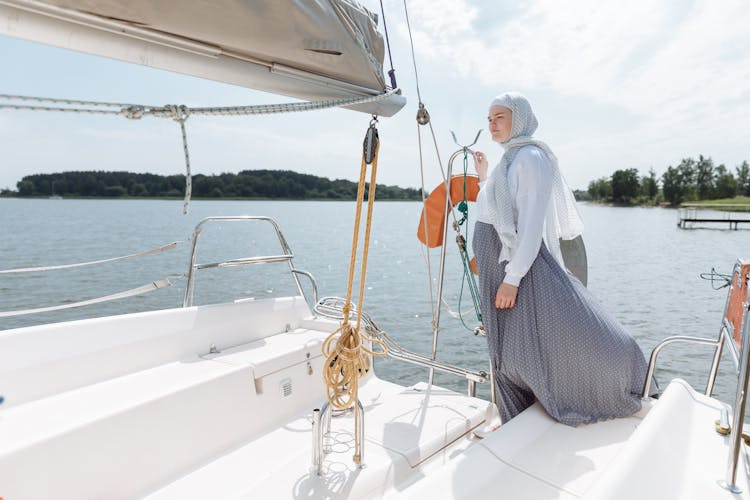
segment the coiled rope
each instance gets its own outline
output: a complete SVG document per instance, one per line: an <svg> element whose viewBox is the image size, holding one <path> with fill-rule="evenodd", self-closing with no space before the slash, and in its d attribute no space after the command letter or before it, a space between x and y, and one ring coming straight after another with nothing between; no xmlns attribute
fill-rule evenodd
<svg viewBox="0 0 750 500"><path fill-rule="evenodd" d="M343 316L342 325L326 339L322 347L323 354L326 358L323 371L323 377L330 405L333 409L342 410L353 408L355 429L361 425L356 407L358 399L358 380L369 371L369 355L386 356L388 347L381 340L368 336L360 331L364 299L365 282L376 185L377 157L379 146L376 125L377 121L374 117L366 134L363 151L357 197L346 298L342 310ZM358 308L356 307L356 325L350 324L350 316L353 306L351 302L358 249L361 218L366 184L365 179L368 162L372 164L369 187L359 286ZM355 450L360 450L359 433L355 432ZM362 457L355 453L353 460L357 465L361 464ZM378 345L380 349L376 350L367 346L366 341L370 346Z"/></svg>

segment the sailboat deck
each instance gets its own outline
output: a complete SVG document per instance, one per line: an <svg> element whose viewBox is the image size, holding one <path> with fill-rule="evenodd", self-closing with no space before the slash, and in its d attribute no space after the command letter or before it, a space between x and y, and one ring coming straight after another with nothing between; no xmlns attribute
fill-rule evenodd
<svg viewBox="0 0 750 500"><path fill-rule="evenodd" d="M351 462L353 421L351 414L333 418L321 477L312 472L312 411L326 401L321 375L324 360L319 347L336 323L296 318L292 302L273 301L262 304L240 304L196 310L182 309L144 315L158 320L156 331L145 343L146 332L130 328L142 318L141 314L58 326L55 333L62 335L73 329L96 350L71 357L63 348L14 365L16 385L8 383L9 405L0 410L0 494L6 498L24 499L137 498L257 498L258 491L268 491L266 498L292 497L298 485L322 498L373 497L401 484L426 465L469 442L464 438L484 421L487 402L433 386L404 387L378 379L372 372L362 380L360 399L365 408L365 468L359 469ZM221 338L235 338L240 328L250 340L245 318L247 307L287 308L283 331L226 348ZM194 338L195 345L209 346L206 336L218 340L219 349L192 355L161 353L163 362L132 371L121 365L114 377L111 359L137 366L153 355L162 338ZM26 375L34 379L40 360L57 367L58 380L47 379L48 386L31 388L18 377ZM226 330L219 334L215 329L180 331L181 326L200 324L205 314L222 316ZM86 381L75 373L76 365L93 366L99 353L106 353L96 373L89 371ZM14 343L22 338L8 331L0 341ZM50 387L67 386L67 390L46 394ZM35 329L36 339L47 337L46 330ZM128 358L116 358L111 350L127 353ZM35 337L27 334L23 338L33 342Z"/></svg>
<svg viewBox="0 0 750 500"><path fill-rule="evenodd" d="M0 412L0 496L17 499L146 498L151 500L203 498L449 498L606 499L655 498L736 498L719 484L725 477L726 438L714 432L714 423L726 405L697 393L684 381L673 381L658 401L645 403L642 411L630 417L573 428L555 422L536 404L483 439L474 437L487 418L487 402L427 384L405 387L378 379L372 371L361 381L360 398L365 410L364 469L352 463L354 418L349 414L333 417L320 477L312 468L312 413L327 400L320 374L324 360L319 346L337 323L306 317L296 301L273 299L199 308L186 308L16 330L0 333L0 359L8 398ZM10 347L48 345L25 358L13 357ZM738 478L745 496L750 489L745 473ZM272 309L278 316L262 316ZM256 321L246 321L252 312Z"/></svg>
<svg viewBox="0 0 750 500"><path fill-rule="evenodd" d="M348 414L333 419L331 431L323 443L329 450L323 461L322 475L318 476L311 467L311 448L312 438L310 413L297 417L205 464L147 496L148 500L200 498L296 498L302 495L308 498L378 498L421 476L420 471L446 463L452 453L457 453L471 443L469 432L484 420L484 402L435 387L430 390L423 384L408 388L373 378L361 388L366 415L364 455L366 464L361 469L352 462L354 446L352 415Z"/></svg>
<svg viewBox="0 0 750 500"><path fill-rule="evenodd" d="M728 438L715 432L713 421L719 417L723 404L696 392L684 381L675 378L658 401L645 403L641 411L632 416L573 428L555 422L537 403L494 433L470 448L459 457L399 494L398 499L444 498L461 499L545 499L628 500L636 498L722 499L745 498L749 490L747 478L743 473L738 479L742 497L721 486L726 470L725 452Z"/></svg>

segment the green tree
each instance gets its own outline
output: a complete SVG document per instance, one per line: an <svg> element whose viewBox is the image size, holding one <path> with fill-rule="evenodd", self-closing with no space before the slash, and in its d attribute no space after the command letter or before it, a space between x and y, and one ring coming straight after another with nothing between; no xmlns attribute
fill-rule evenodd
<svg viewBox="0 0 750 500"><path fill-rule="evenodd" d="M197 173L193 178L193 197L253 197L301 199L322 198L353 200L356 196L357 184L347 180L335 180L289 171L263 170L246 170L238 174L228 173L207 176ZM185 188L185 175L162 176L153 174L139 174L126 172L74 171L54 174L37 174L25 177L17 183L18 196L36 196L49 195L53 185L56 194L84 196L164 196L181 197ZM378 185L378 199L400 199L421 200L421 194L418 189Z"/></svg>
<svg viewBox="0 0 750 500"><path fill-rule="evenodd" d="M676 167L669 166L662 176L662 190L665 198L670 204L674 206L678 205L691 196L693 188L693 184L695 173L694 168L695 160L688 158L682 160L680 164Z"/></svg>
<svg viewBox="0 0 750 500"><path fill-rule="evenodd" d="M738 193L746 196L750 196L750 167L747 161L743 161L740 165L736 167L736 180L738 184Z"/></svg>
<svg viewBox="0 0 750 500"><path fill-rule="evenodd" d="M640 182L638 170L634 168L628 168L630 169L616 170L612 175L612 197L614 201L621 202L628 202L637 196L640 188Z"/></svg>
<svg viewBox="0 0 750 500"><path fill-rule="evenodd" d="M695 171L695 181L698 197L699 200L708 199L714 197L715 185L715 177L713 161L710 157L706 159L703 155L699 155L699 158L694 167Z"/></svg>
<svg viewBox="0 0 750 500"><path fill-rule="evenodd" d="M643 176L641 179L641 195L651 200L655 199L658 193L658 183L654 169L650 167L648 176Z"/></svg>
<svg viewBox="0 0 750 500"><path fill-rule="evenodd" d="M592 199L596 201L602 200L606 200L611 199L612 195L612 185L610 179L603 177L590 182L588 188L588 192Z"/></svg>
<svg viewBox="0 0 750 500"><path fill-rule="evenodd" d="M33 194L34 183L30 180L26 180L25 178L18 182L16 186L18 190L19 196L32 196Z"/></svg>
<svg viewBox="0 0 750 500"><path fill-rule="evenodd" d="M737 195L738 189L738 183L731 172L728 172L726 168L723 164L721 164L715 168L715 198L733 198Z"/></svg>

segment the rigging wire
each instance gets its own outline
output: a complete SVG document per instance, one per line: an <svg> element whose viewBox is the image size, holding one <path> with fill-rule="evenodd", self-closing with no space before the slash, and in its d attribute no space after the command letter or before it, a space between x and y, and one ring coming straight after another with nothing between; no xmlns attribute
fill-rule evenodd
<svg viewBox="0 0 750 500"><path fill-rule="evenodd" d="M422 193L422 204L425 205L426 199L423 146L420 126L428 125L441 176L443 183L447 183L446 171L441 157L435 132L431 119L422 100L421 92L419 84L419 76L416 59L412 32L406 0L403 1L404 7L405 17L410 44L410 49L415 78L415 83L419 104L419 108L417 114L417 131L419 152L420 174ZM437 320L438 314L437 309L441 307L441 304L436 304L433 287L432 268L429 247L424 253L427 268L429 288L429 294L432 313L432 323L433 329L437 328ZM454 207L450 206L449 211L455 225L458 221ZM425 227L426 237L429 238L429 230L425 219L421 222ZM455 313L448 307L448 313L455 317Z"/></svg>
<svg viewBox="0 0 750 500"><path fill-rule="evenodd" d="M422 100L420 91L419 82L416 60L414 49L414 44L413 40L411 27L409 19L408 10L406 3L406 0L403 1L404 7L405 16L409 38L413 65L415 77L416 89L417 94L419 103L422 104Z"/></svg>
<svg viewBox="0 0 750 500"><path fill-rule="evenodd" d="M388 32L387 27L385 14L382 0L380 0L380 4L383 22L383 25L386 42L387 49L390 63L390 69L388 72L392 88L397 88L397 86L391 51Z"/></svg>
<svg viewBox="0 0 750 500"><path fill-rule="evenodd" d="M421 186L422 206L425 206L426 200L423 147L421 130L420 126L427 124L430 120L427 112L422 101L419 83L419 79L416 60L414 49L414 45L406 1L404 0L403 4L409 37L412 62L414 70L416 91L418 96L419 106L417 117L417 130L420 176ZM437 314L435 300L433 287L432 268L429 247L425 251L420 244L420 247L426 260L429 294L429 300L431 308L431 317L432 329L436 328ZM425 227L428 239L429 237L429 231L425 215L424 214L422 223Z"/></svg>

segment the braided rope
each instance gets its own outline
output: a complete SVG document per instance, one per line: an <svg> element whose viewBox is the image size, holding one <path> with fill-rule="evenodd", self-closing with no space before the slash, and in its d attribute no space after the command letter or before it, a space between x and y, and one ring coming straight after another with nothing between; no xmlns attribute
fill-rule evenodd
<svg viewBox="0 0 750 500"><path fill-rule="evenodd" d="M374 204L379 143L376 143L372 162L362 256L356 323L353 327L349 320L352 307L352 296L364 195L367 164L365 151L363 151L358 189L345 305L342 307L343 319L341 326L326 339L322 347L323 354L326 358L324 366L323 377L330 405L335 409L342 410L355 407L358 400L358 380L369 371L369 361L367 355L387 356L387 347L382 340L369 336L360 331L365 289L365 282ZM359 413L355 409L354 413L355 429L360 428ZM359 441L359 433L355 432L355 450L362 450ZM380 346L378 350L368 348L364 341ZM360 465L362 457L356 454L352 460Z"/></svg>
<svg viewBox="0 0 750 500"><path fill-rule="evenodd" d="M40 97L0 94L0 100L60 104L66 106L45 106L13 103L7 104L0 104L0 109L40 111L67 112L94 114L121 115L131 119L139 119L145 116L175 119L174 112L178 109L192 115L226 116L271 114L310 111L380 102L400 93L400 89L396 88L378 95L345 99L333 99L310 102L284 103L247 106L215 107L199 107L193 108L182 105L155 106L124 103L102 102ZM118 108L116 109L95 109L100 108Z"/></svg>

